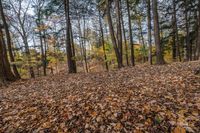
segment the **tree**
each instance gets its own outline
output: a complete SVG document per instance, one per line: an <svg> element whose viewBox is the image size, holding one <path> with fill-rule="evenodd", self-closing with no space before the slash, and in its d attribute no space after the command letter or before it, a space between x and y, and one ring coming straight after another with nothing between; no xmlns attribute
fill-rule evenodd
<svg viewBox="0 0 200 133"><path fill-rule="evenodd" d="M172 25L173 29L173 38L174 42L173 49L173 59L179 58L179 61L181 61L180 49L179 38L179 34L177 24L177 18L176 15L177 15L176 11L177 13L176 9L177 11L176 6L176 1L174 0L173 0L172 4L173 2L173 8L172 6L173 10L173 14L172 12L173 16L172 18L173 18L172 24L173 26Z"/></svg>
<svg viewBox="0 0 200 133"><path fill-rule="evenodd" d="M10 23L13 28L18 32L21 37L22 40L24 44L25 49L25 53L27 57L29 67L29 71L31 78L35 78L34 70L32 65L31 62L31 54L29 48L28 38L30 34L32 29L30 27L32 22L31 18L28 13L28 11L30 4L30 0L26 7L23 7L23 0L17 1L14 0L14 1L9 0L9 3L12 9L13 13L13 14L11 15L16 14L10 18Z"/></svg>
<svg viewBox="0 0 200 133"><path fill-rule="evenodd" d="M66 21L66 46L67 54L68 68L68 72L71 73L75 73L77 72L76 67L76 63L74 59L73 60L72 48L71 44L70 29L70 23L69 8L69 0L64 0L65 17Z"/></svg>
<svg viewBox="0 0 200 133"><path fill-rule="evenodd" d="M2 29L3 29L3 27L0 23L0 81L1 83L5 81L15 81L16 79L16 78L11 69L10 64L8 59L7 54L6 46Z"/></svg>
<svg viewBox="0 0 200 133"><path fill-rule="evenodd" d="M12 43L10 34L8 24L7 24L5 15L3 9L2 0L0 0L0 15L2 19L3 23L3 26L5 30L6 38L8 49L9 54L11 62L15 62L15 61L12 50ZM17 67L14 63L13 66L13 71L15 75L16 78L19 79L20 79L20 76L18 70L17 71Z"/></svg>
<svg viewBox="0 0 200 133"><path fill-rule="evenodd" d="M122 59L122 55L121 57L119 49L117 43L117 42L114 31L112 21L110 10L111 6L111 1L110 0L106 0L106 4L107 18L108 23L109 27L110 34L113 45L117 60L118 65L118 69L119 68L123 67Z"/></svg>
<svg viewBox="0 0 200 133"><path fill-rule="evenodd" d="M130 12L129 0L126 0L128 14L128 18L129 32L130 43L131 51L131 60L132 66L135 66L135 62L134 51L133 39L132 32L131 17Z"/></svg>
<svg viewBox="0 0 200 133"><path fill-rule="evenodd" d="M160 29L159 24L158 11L157 7L158 1L156 0L152 0L152 8L153 12L154 28L154 35L156 50L156 64L159 64L160 65L165 63L163 56L163 49L161 44L160 35Z"/></svg>
<svg viewBox="0 0 200 133"><path fill-rule="evenodd" d="M104 57L104 59L107 72L109 69L108 65L106 52L105 47L104 34L102 23L102 21L101 12L99 8L98 7L99 15L98 13L99 17L99 21L100 29L101 39L101 43L103 47Z"/></svg>
<svg viewBox="0 0 200 133"><path fill-rule="evenodd" d="M45 41L45 37L42 33L42 31L46 30L44 28L44 24L42 23L42 19L43 13L42 15L42 10L44 6L45 2L44 0L34 0L31 2L35 3L33 5L35 9L36 15L36 23L38 31L40 43L41 51L41 59L43 67L43 73L45 77L47 75L46 68L47 70L47 65L46 61L47 62L45 54L46 53L44 49L43 38Z"/></svg>
<svg viewBox="0 0 200 133"><path fill-rule="evenodd" d="M198 13L199 15L197 21L198 19L198 28L197 41L197 59L200 59L200 0L198 0Z"/></svg>
<svg viewBox="0 0 200 133"><path fill-rule="evenodd" d="M116 17L117 21L116 19L117 23L117 42L119 51L122 64L123 66L123 54L122 39L122 30L121 25L122 27L121 20L121 0L115 0L116 10Z"/></svg>
<svg viewBox="0 0 200 133"><path fill-rule="evenodd" d="M149 64L152 65L153 64L152 59L152 42L151 44L152 40L152 34L151 29L152 31L151 21L151 17L152 19L151 14L151 0L147 0L147 16L148 30L148 38L149 52L148 61L149 59Z"/></svg>

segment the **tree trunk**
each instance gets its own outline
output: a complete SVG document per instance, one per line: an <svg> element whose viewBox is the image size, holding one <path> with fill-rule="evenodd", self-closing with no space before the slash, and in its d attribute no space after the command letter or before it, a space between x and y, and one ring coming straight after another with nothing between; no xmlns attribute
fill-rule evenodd
<svg viewBox="0 0 200 133"><path fill-rule="evenodd" d="M186 30L185 28L186 32L186 38L185 36L186 42L186 48L185 53L186 51L185 55L186 53L185 58L185 60L190 61L190 55L191 55L190 51L191 53L190 48L190 44L189 29L189 24L188 20L189 22L188 17L188 7L187 2L188 4L187 0L184 1L185 11L185 26Z"/></svg>
<svg viewBox="0 0 200 133"><path fill-rule="evenodd" d="M47 51L48 47L46 37L46 33L44 29L43 33L44 47L44 63L43 61L44 69L44 73L45 71L44 76L48 75L47 74L46 72L47 66Z"/></svg>
<svg viewBox="0 0 200 133"><path fill-rule="evenodd" d="M147 0L147 16L148 30L148 43L149 47L148 58L149 64L152 65L153 64L152 59L152 42L151 44L152 40L152 36L151 29L152 31L151 20L151 0Z"/></svg>
<svg viewBox="0 0 200 133"><path fill-rule="evenodd" d="M179 39L179 35L177 23L176 10L176 2L177 1L173 0L173 28L174 40L175 42L174 43L175 47L174 45L175 49L174 47L174 55L175 53L174 57L175 55L177 60L178 57L179 61L181 61L180 46Z"/></svg>
<svg viewBox="0 0 200 133"><path fill-rule="evenodd" d="M76 61L75 56L76 58L75 46L74 42L73 33L71 22L70 23L70 35L71 39L72 51L73 58L75 65L74 65L76 72L77 70Z"/></svg>
<svg viewBox="0 0 200 133"><path fill-rule="evenodd" d="M111 38L115 52L117 60L118 65L118 69L119 68L123 67L122 59L120 53L120 52L118 48L117 43L115 36L114 30L113 27L112 20L110 12L110 4L111 6L110 0L106 0L106 5L107 13L107 17L109 28L110 33L111 37Z"/></svg>
<svg viewBox="0 0 200 133"><path fill-rule="evenodd" d="M197 59L199 59L200 61L200 0L197 2L199 2L198 5L198 13L199 11L198 15L199 13L198 20L198 29L197 42L197 46L198 44L197 49Z"/></svg>
<svg viewBox="0 0 200 133"><path fill-rule="evenodd" d="M85 17L83 17L84 22L83 35L84 40L83 41L84 46L83 47L84 58L86 69L87 74L89 71L88 67L87 56L86 43L86 32L85 34L86 30L85 21Z"/></svg>
<svg viewBox="0 0 200 133"><path fill-rule="evenodd" d="M46 65L45 61L46 63L45 58L44 49L43 42L43 38L42 40L43 36L40 28L42 25L40 20L41 19L40 14L40 13L39 11L38 16L39 22L37 23L36 21L37 25L38 29L39 27L39 37L40 41L41 53L41 59L43 67L43 73L45 77L46 75L46 66L45 63Z"/></svg>
<svg viewBox="0 0 200 133"><path fill-rule="evenodd" d="M161 43L160 39L160 35L159 20L158 16L157 3L158 3L157 0L152 0L152 8L153 12L154 28L154 35L156 50L156 64L159 64L160 65L165 63L163 56L163 52Z"/></svg>
<svg viewBox="0 0 200 133"><path fill-rule="evenodd" d="M125 47L125 51L126 63L128 67L129 65L129 60L128 53L128 49L126 37L125 27L124 24L123 15L121 15L122 17L121 16L122 28L124 39ZM121 14L122 14L122 13L121 12Z"/></svg>
<svg viewBox="0 0 200 133"><path fill-rule="evenodd" d="M142 24L140 18L138 21L139 30L140 34L139 32L140 35L138 36L141 36L142 45L143 49L142 51L143 57L143 63L145 63L146 59L146 58L145 54L143 50L145 50L145 44L144 37L142 31L143 33L142 28Z"/></svg>
<svg viewBox="0 0 200 133"><path fill-rule="evenodd" d="M123 64L123 52L122 39L122 35L121 20L121 8L120 3L121 5L121 0L115 0L116 8L116 12L117 16L116 14L117 18L117 35L118 47L122 61Z"/></svg>
<svg viewBox="0 0 200 133"><path fill-rule="evenodd" d="M0 13L3 23L3 24L5 31L7 43L8 49L9 54L11 62L15 62L15 61L12 50L12 44L10 34L8 25L6 21L5 15L3 10L2 1L0 0ZM20 75L17 69L17 67L14 63L13 66L13 71L15 75L16 79L20 79Z"/></svg>
<svg viewBox="0 0 200 133"><path fill-rule="evenodd" d="M107 72L108 70L109 72L109 69L107 59L106 51L105 46L104 35L103 28L102 24L101 15L100 9L98 9L99 15L99 21L101 36L101 41L103 48L104 56L104 60Z"/></svg>
<svg viewBox="0 0 200 133"><path fill-rule="evenodd" d="M15 81L16 79L16 78L12 72L10 66L9 60L8 60L6 48L5 43L3 36L2 28L0 25L0 55L1 67L2 71L1 69L0 72L2 72L1 77L0 76L1 80L5 80L4 79L8 81Z"/></svg>
<svg viewBox="0 0 200 133"><path fill-rule="evenodd" d="M24 31L24 35L23 39L25 46L25 52L28 59L29 69L29 71L31 78L35 78L34 70L32 65L31 62L31 56L28 43L25 33Z"/></svg>
<svg viewBox="0 0 200 133"><path fill-rule="evenodd" d="M66 23L66 48L67 54L68 68L68 72L71 73L75 73L77 72L76 68L76 64L74 59L73 61L72 48L71 43L70 38L71 40L70 35L70 23L69 8L69 0L64 0L65 15Z"/></svg>
<svg viewBox="0 0 200 133"><path fill-rule="evenodd" d="M128 17L129 32L130 43L131 51L131 60L132 66L135 66L135 61L134 52L134 48L133 39L132 32L131 19L130 11L129 0L126 0L127 7Z"/></svg>

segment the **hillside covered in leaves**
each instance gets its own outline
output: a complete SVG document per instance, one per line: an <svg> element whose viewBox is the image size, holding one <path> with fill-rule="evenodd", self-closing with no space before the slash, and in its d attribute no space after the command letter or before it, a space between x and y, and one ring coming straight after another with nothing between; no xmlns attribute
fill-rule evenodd
<svg viewBox="0 0 200 133"><path fill-rule="evenodd" d="M0 132L10 133L13 132L60 132L83 132L88 133L99 132L106 133L119 132L126 133L133 132L140 133L144 132L157 133L164 133L168 132L179 133L183 133L187 132L196 133L200 132L200 75L194 73L200 65L200 61L187 63L175 63L171 65L155 66L137 66L133 68L126 68L115 71L98 73L82 74L65 74L63 73L49 77L44 77L28 80L22 80L0 88Z"/></svg>

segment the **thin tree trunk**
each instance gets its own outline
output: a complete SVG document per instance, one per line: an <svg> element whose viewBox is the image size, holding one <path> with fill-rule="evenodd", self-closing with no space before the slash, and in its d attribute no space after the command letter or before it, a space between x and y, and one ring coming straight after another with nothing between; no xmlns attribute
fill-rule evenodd
<svg viewBox="0 0 200 133"><path fill-rule="evenodd" d="M75 66L76 72L77 70L76 61L75 57L76 57L75 47L74 40L72 26L70 21L70 33L71 39L72 51L73 59L75 64L74 68Z"/></svg>
<svg viewBox="0 0 200 133"><path fill-rule="evenodd" d="M8 49L9 54L11 62L15 62L15 61L12 50L12 44L10 34L8 25L6 21L5 15L3 10L2 1L0 0L0 13L3 23L5 31L7 43ZM16 79L20 79L20 75L17 69L17 67L14 63L12 66L13 66L13 71L15 75Z"/></svg>
<svg viewBox="0 0 200 133"><path fill-rule="evenodd" d="M110 12L110 4L111 6L110 0L106 0L106 4L107 14L107 18L109 26L109 30L110 32L111 38L115 52L117 60L118 65L118 69L119 68L123 67L122 60L120 53L118 48L117 43L115 36L115 35L113 27L112 20Z"/></svg>
<svg viewBox="0 0 200 133"><path fill-rule="evenodd" d="M138 20L139 30L140 34L142 43L143 50L145 50L145 44L144 37L142 31L142 24L140 19ZM143 63L145 63L146 59L144 51L142 51L143 57Z"/></svg>
<svg viewBox="0 0 200 133"><path fill-rule="evenodd" d="M99 21L101 36L101 41L103 48L104 56L104 60L107 72L108 70L109 72L109 69L107 61L107 57L105 47L104 34L102 24L101 16L100 9L98 9L99 15Z"/></svg>
<svg viewBox="0 0 200 133"><path fill-rule="evenodd" d="M179 35L177 23L176 10L176 2L177 1L173 0L173 20L174 18L173 23L173 31L175 36L175 40L176 54L176 60L178 56L179 61L183 60L181 59L180 48Z"/></svg>
<svg viewBox="0 0 200 133"><path fill-rule="evenodd" d="M186 35L186 39L185 37L186 41L186 48L185 53L186 51L185 55L186 53L185 58L185 60L190 61L190 51L191 53L190 48L190 44L189 29L189 24L188 20L189 22L188 17L188 11L187 7L188 9L187 4L187 0L184 1L185 11L185 21Z"/></svg>
<svg viewBox="0 0 200 133"><path fill-rule="evenodd" d="M44 47L44 65L43 63L45 71L44 76L48 75L47 74L46 72L47 66L47 47L48 49L46 38L46 33L44 29L43 33Z"/></svg>
<svg viewBox="0 0 200 133"><path fill-rule="evenodd" d="M43 36L41 31L40 28L42 25L40 21L40 11L38 15L39 22L38 23L36 22L37 23L37 27L39 27L39 37L40 41L41 53L41 59L43 67L43 73L45 77L46 75L46 65L45 61L46 63L44 51L43 40L42 41Z"/></svg>
<svg viewBox="0 0 200 133"><path fill-rule="evenodd" d="M126 37L125 27L124 24L123 15L121 15L122 17L121 18L122 24L122 28L124 39L125 47L125 51L126 63L128 67L129 65L129 60L128 51L128 47ZM121 14L122 14L122 13L121 12Z"/></svg>
<svg viewBox="0 0 200 133"><path fill-rule="evenodd" d="M134 50L133 38L132 34L133 36L132 30L131 21L130 8L129 4L129 0L126 0L127 7L128 17L129 32L130 43L131 53L131 60L132 66L135 66L135 63Z"/></svg>
<svg viewBox="0 0 200 133"><path fill-rule="evenodd" d="M152 42L151 44L152 40L152 34L151 29L152 31L151 20L151 0L147 0L147 14L148 28L148 43L149 47L148 58L149 64L152 65L153 64L152 59Z"/></svg>
<svg viewBox="0 0 200 133"><path fill-rule="evenodd" d="M160 31L159 22L158 13L157 4L157 0L152 0L152 6L154 22L154 36L155 40L156 52L156 64L159 64L160 65L165 63L163 56L163 52L161 43L160 38Z"/></svg>
<svg viewBox="0 0 200 133"><path fill-rule="evenodd" d="M84 48L83 46L84 50L83 48L84 58L86 69L87 74L89 71L88 67L87 56L86 43L86 30L85 32L86 28L85 24L86 26L85 21L85 15L83 18L84 22L83 35L84 41L83 39Z"/></svg>

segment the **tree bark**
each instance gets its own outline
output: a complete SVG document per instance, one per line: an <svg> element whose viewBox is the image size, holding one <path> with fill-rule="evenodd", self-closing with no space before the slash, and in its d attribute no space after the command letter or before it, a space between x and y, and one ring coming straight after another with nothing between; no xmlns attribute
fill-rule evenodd
<svg viewBox="0 0 200 133"><path fill-rule="evenodd" d="M163 56L163 52L162 48L163 49L161 44L160 37L160 31L159 22L158 13L157 4L158 4L157 0L152 0L152 8L153 12L154 28L154 35L156 50L156 64L160 65L165 63Z"/></svg>
<svg viewBox="0 0 200 133"><path fill-rule="evenodd" d="M200 0L198 0L198 13L199 11L198 15L199 13L198 20L198 29L197 42L197 46L198 44L197 49L197 59L199 59L200 61Z"/></svg>

